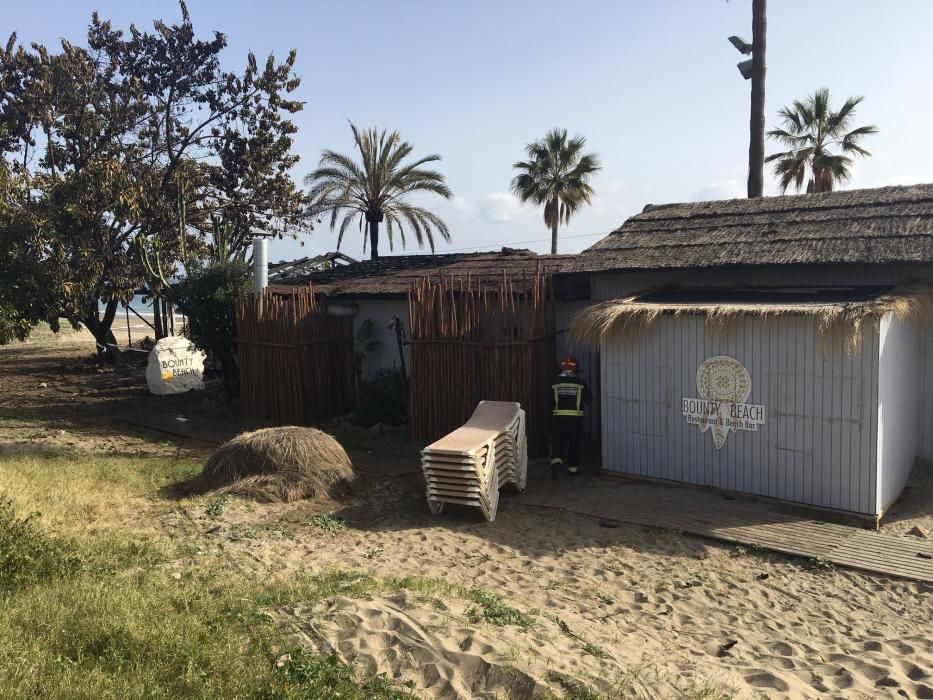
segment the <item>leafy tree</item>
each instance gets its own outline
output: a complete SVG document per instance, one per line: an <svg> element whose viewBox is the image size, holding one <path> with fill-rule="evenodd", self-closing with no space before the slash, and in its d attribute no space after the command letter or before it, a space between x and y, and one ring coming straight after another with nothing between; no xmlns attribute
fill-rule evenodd
<svg viewBox="0 0 933 700"><path fill-rule="evenodd" d="M173 296L179 308L187 317L186 335L196 347L212 354L221 363L225 389L228 399L234 392L234 382L237 372L234 350L234 343L236 335L235 320L235 303L238 298L247 296L251 290L249 267L242 261L216 261L203 268L189 270L187 277L173 288Z"/></svg>
<svg viewBox="0 0 933 700"><path fill-rule="evenodd" d="M832 191L837 183L847 182L851 175L852 155L869 156L870 152L860 145L862 137L877 133L877 126L871 125L850 129L855 112L864 97L850 97L837 112L830 108L830 95L828 89L823 88L810 95L805 102L795 101L792 107L780 109L779 114L783 119L783 128L776 128L768 132L768 136L778 141L790 150L768 156L766 162L775 162L774 169L783 193L792 183L799 192L808 173L807 193Z"/></svg>
<svg viewBox="0 0 933 700"><path fill-rule="evenodd" d="M86 49L62 41L60 54L35 44L31 51L16 46L15 34L0 56L0 148L17 180L19 195L12 198L20 221L29 221L42 238L31 253L62 272L53 282L61 313L74 324L85 324L94 335L103 355L115 354L111 327L119 302L127 302L144 283L158 296L170 294L170 282L188 266L196 267L211 250L211 237L224 226L224 257L244 258L250 228L258 227L280 233L296 231L305 215L305 199L287 173L298 159L291 152L295 126L287 117L303 107L287 96L300 84L293 72L295 52L278 64L271 55L261 68L251 53L242 73L222 71L219 58L227 39L220 32L205 40L197 39L187 8L180 2L182 22L171 25L156 20L153 32L142 32L132 25L127 36L93 14Z"/></svg>
<svg viewBox="0 0 933 700"><path fill-rule="evenodd" d="M571 217L583 204L589 204L594 193L590 180L601 167L596 153L583 153L585 138L579 135L569 139L566 129L555 128L548 132L543 139L529 143L526 147L528 160L515 163L513 167L521 172L512 179L511 188L522 203L531 202L537 205L544 205L544 222L551 229L552 237L551 253L556 255L558 247L558 227L561 222L568 224Z"/></svg>
<svg viewBox="0 0 933 700"><path fill-rule="evenodd" d="M402 140L400 134L374 128L362 131L350 123L355 145L361 157L360 164L348 156L329 150L323 151L317 168L304 179L310 185L311 215L330 214L330 227L333 232L341 218L338 235L338 249L349 226L357 218L360 231L364 233L364 252L368 240L372 260L379 257L379 225L385 220L390 251L397 231L403 248L406 242L405 227L414 235L419 247L423 247L426 240L433 254L435 247L434 234L438 232L445 241L451 240L447 226L437 215L408 201L410 194L431 193L450 199L452 194L442 173L421 166L441 160L440 155L432 154L407 163L402 162L413 152L413 146Z"/></svg>

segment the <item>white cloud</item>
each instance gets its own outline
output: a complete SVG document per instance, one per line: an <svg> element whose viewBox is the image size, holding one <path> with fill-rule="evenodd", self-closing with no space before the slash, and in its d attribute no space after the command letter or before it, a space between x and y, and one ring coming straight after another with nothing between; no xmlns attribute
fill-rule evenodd
<svg viewBox="0 0 933 700"><path fill-rule="evenodd" d="M494 192L485 196L477 205L479 216L485 220L494 223L508 223L527 216L531 213L531 209L524 207L514 195L507 192Z"/></svg>
<svg viewBox="0 0 933 700"><path fill-rule="evenodd" d="M704 201L729 199L746 197L747 191L747 187L744 181L737 179L731 179L713 183L700 190L691 197L689 201Z"/></svg>
<svg viewBox="0 0 933 700"><path fill-rule="evenodd" d="M476 205L460 195L455 195L450 202L450 206L454 211L470 215L474 215L477 213L477 209Z"/></svg>

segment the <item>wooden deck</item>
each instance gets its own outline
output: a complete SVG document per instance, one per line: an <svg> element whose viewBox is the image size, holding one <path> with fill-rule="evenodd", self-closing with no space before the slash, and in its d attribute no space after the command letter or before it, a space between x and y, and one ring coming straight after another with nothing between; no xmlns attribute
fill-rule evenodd
<svg viewBox="0 0 933 700"><path fill-rule="evenodd" d="M566 479L553 483L543 474L534 479L529 478L529 487L521 499L524 504L568 511L608 520L673 530L727 542L757 547L794 556L829 561L836 565L869 572L933 583L933 541L906 535L893 535L815 519L810 515L802 515L770 501L727 495L711 490L630 480L581 476L572 484Z"/></svg>

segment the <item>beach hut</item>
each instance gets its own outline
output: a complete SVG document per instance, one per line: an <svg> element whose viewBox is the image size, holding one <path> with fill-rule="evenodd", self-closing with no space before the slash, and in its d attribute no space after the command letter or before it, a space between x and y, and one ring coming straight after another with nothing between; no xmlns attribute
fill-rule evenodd
<svg viewBox="0 0 933 700"><path fill-rule="evenodd" d="M578 258L568 272L588 275L594 304L577 315L570 329L580 345L598 344L600 350L601 444L603 471L716 487L878 518L898 498L917 456L933 457L933 336L931 325L930 265L933 261L933 185L648 207Z"/></svg>

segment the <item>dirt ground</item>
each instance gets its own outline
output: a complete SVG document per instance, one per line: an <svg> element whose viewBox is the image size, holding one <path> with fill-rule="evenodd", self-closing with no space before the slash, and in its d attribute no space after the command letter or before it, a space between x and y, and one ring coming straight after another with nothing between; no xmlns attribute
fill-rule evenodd
<svg viewBox="0 0 933 700"><path fill-rule="evenodd" d="M212 509L187 505L171 508L158 524L169 535L226 558L236 567L260 579L336 569L398 580L397 591L367 599L337 596L317 605L292 604L276 611L276 617L312 645L334 649L345 660L387 675L425 697L587 697L584 687L610 697L933 698L933 591L928 585L834 569L776 555L753 552L671 532L603 523L588 517L544 511L523 505L520 495L503 496L497 521L488 525L470 510L452 510L435 519L427 511L415 447L391 443L380 458L381 435L364 433L348 441L354 462L363 466L385 460L387 476L365 471L354 500L340 504L324 500L269 506L230 498ZM147 395L141 370L99 372L89 360L92 343L86 334L67 332L61 335L41 334L28 344L0 347L0 450L27 446L203 460L214 447L209 443L134 426L121 419L132 413L170 409L236 421L230 410L207 396L158 398ZM929 509L913 506L898 522L929 523ZM499 605L519 615L502 626L492 623ZM477 591L492 593L488 607Z"/></svg>

